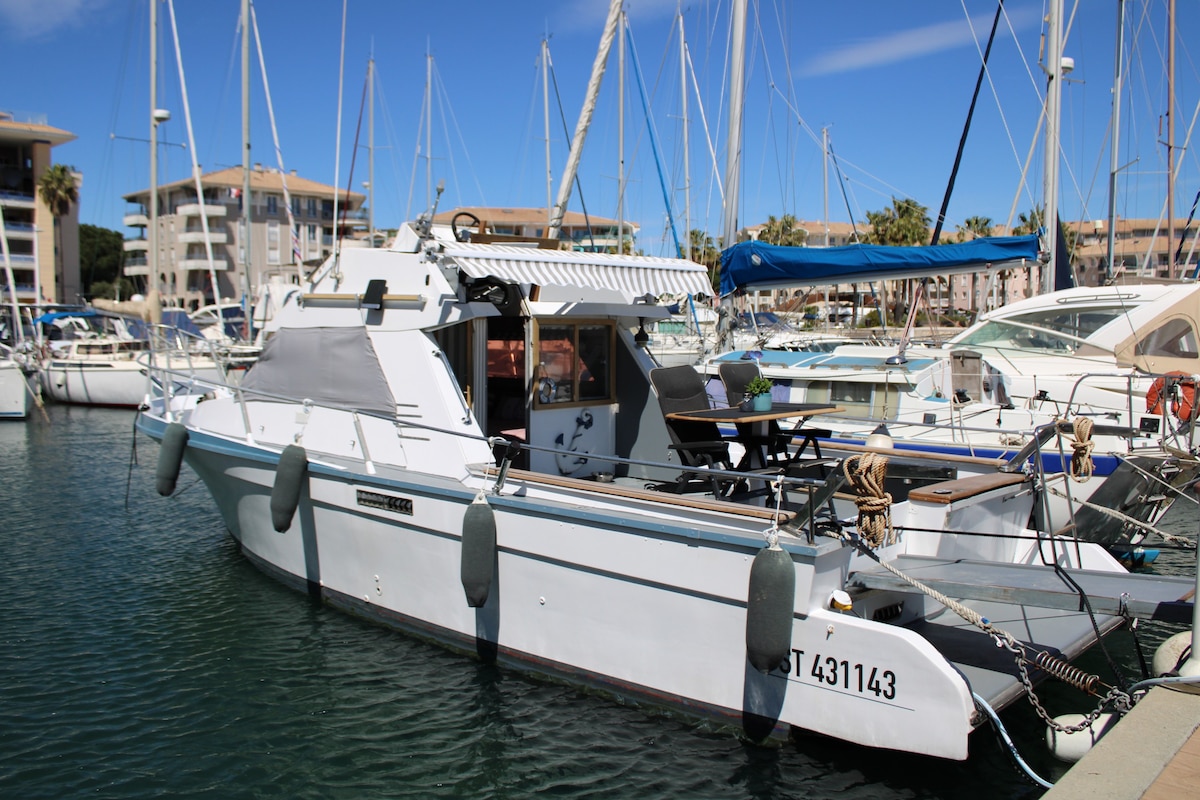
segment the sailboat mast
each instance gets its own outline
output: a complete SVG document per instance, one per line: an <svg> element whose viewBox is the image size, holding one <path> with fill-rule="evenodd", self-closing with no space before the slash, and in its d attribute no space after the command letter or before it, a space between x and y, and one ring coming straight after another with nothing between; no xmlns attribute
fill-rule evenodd
<svg viewBox="0 0 1200 800"><path fill-rule="evenodd" d="M242 82L241 90L242 136L242 227L243 279L247 285L258 283L252 273L251 179L250 99L250 0L242 0L241 6L242 24L241 58Z"/></svg>
<svg viewBox="0 0 1200 800"><path fill-rule="evenodd" d="M1117 0L1116 51L1114 61L1113 95L1111 128L1112 132L1110 164L1107 230L1106 265L1106 282L1110 282L1115 274L1115 240L1117 175L1119 170L1119 147L1121 99L1123 72L1124 0Z"/></svg>
<svg viewBox="0 0 1200 800"><path fill-rule="evenodd" d="M683 184L684 199L683 206L684 240L682 257L691 260L690 209L690 185L688 131L688 97L686 57L686 43L683 13L681 11L678 15L679 35L680 39L679 46L682 140L684 186Z"/></svg>
<svg viewBox="0 0 1200 800"><path fill-rule="evenodd" d="M828 202L828 164L829 158L828 131L827 127L822 127L822 151L823 155L822 166L823 204L824 236L824 246L829 248L830 242L829 209Z"/></svg>
<svg viewBox="0 0 1200 800"><path fill-rule="evenodd" d="M1168 277L1175 278L1175 223L1174 204L1175 182L1174 153L1175 129L1175 117L1173 111L1174 102L1175 58L1175 11L1176 5L1175 0L1168 0L1167 70L1168 90L1167 125L1167 176L1168 180L1167 193L1167 236L1168 242L1167 255Z"/></svg>
<svg viewBox="0 0 1200 800"><path fill-rule="evenodd" d="M428 42L427 44L427 63L425 93L426 115L425 147L426 167L426 188L427 192L426 207L430 209L433 207L431 140L432 134L432 53L428 51Z"/></svg>
<svg viewBox="0 0 1200 800"><path fill-rule="evenodd" d="M722 247L727 248L736 243L738 220L738 207L740 196L740 169L743 113L745 28L747 0L734 0L732 5L729 116L727 136L727 157Z"/></svg>
<svg viewBox="0 0 1200 800"><path fill-rule="evenodd" d="M590 126L612 42L616 34L623 0L611 0L608 14L598 50L593 65L583 107L573 135L567 163L560 181L558 196L554 205L547 233L548 238L557 239L578 168L586 135Z"/></svg>
<svg viewBox="0 0 1200 800"><path fill-rule="evenodd" d="M624 169L625 165L624 146L624 132L625 128L624 117L625 111L624 104L625 90L625 28L628 20L622 11L619 24L618 44L618 165L617 182L618 180L617 209L618 253L624 254L624 194L625 188Z"/></svg>
<svg viewBox="0 0 1200 800"><path fill-rule="evenodd" d="M1058 202L1059 124L1061 109L1061 80L1062 76L1061 35L1061 21L1063 13L1063 0L1050 0L1046 51L1044 68L1048 77L1046 100L1046 117L1047 121L1044 160L1044 211L1043 224L1046 229L1046 244L1049 254L1049 262L1043 269L1041 285L1043 294L1053 291L1058 252Z"/></svg>
<svg viewBox="0 0 1200 800"><path fill-rule="evenodd" d="M147 290L159 280L158 265L158 142L157 131L159 123L157 107L157 32L158 26L157 7L159 0L150 0L149 20L150 36L149 52L150 66L149 84L150 124L149 140L150 144L150 157L149 174L150 186L148 280ZM40 290L36 301L41 302Z"/></svg>
<svg viewBox="0 0 1200 800"><path fill-rule="evenodd" d="M541 46L542 69L544 146L545 152L546 178L546 202L547 224L549 224L552 217L553 195L551 152L549 102L549 58L548 39L544 37Z"/></svg>
<svg viewBox="0 0 1200 800"><path fill-rule="evenodd" d="M374 211L374 190L375 186L374 171L375 148L374 137L374 99L375 63L372 55L368 63L368 91L369 95L368 106L368 180L367 184L368 196L368 218L370 247L376 247Z"/></svg>

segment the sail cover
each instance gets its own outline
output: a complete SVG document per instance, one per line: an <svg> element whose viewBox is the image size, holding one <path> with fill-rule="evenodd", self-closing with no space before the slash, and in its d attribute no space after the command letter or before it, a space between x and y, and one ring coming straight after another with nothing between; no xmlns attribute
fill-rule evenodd
<svg viewBox="0 0 1200 800"><path fill-rule="evenodd" d="M891 246L858 244L826 248L776 246L755 241L741 242L722 252L720 294L727 295L738 289L755 290L864 282L1006 269L1038 259L1039 247L1037 235L1014 237L988 237L955 244L928 246Z"/></svg>

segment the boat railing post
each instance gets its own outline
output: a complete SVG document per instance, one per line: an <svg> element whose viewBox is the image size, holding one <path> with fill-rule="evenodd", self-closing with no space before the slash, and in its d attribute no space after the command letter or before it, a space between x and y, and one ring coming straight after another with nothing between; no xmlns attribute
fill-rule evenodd
<svg viewBox="0 0 1200 800"><path fill-rule="evenodd" d="M254 440L244 392L240 385L234 389L235 393L235 398L240 410L244 428L247 443L253 444Z"/></svg>
<svg viewBox="0 0 1200 800"><path fill-rule="evenodd" d="M365 468L369 474L375 474L376 470L370 456L368 446L364 434L359 413L355 411L351 413L358 439L360 444Z"/></svg>

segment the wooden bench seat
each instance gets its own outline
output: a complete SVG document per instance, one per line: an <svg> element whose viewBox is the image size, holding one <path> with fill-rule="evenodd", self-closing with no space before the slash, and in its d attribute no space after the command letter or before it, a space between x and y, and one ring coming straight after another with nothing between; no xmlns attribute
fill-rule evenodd
<svg viewBox="0 0 1200 800"><path fill-rule="evenodd" d="M997 472L940 482L911 490L908 495L908 500L942 504L949 504L996 489L1023 483L1028 477L1021 473L1009 473Z"/></svg>

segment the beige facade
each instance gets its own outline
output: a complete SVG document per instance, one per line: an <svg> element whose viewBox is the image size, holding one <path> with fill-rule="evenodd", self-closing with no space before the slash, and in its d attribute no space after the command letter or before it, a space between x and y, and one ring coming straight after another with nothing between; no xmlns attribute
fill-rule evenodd
<svg viewBox="0 0 1200 800"><path fill-rule="evenodd" d="M132 205L123 219L125 225L138 231L125 241L126 260L123 272L145 290L156 288L165 303L191 309L214 302L208 248L212 248L212 266L223 303L240 298L244 290L259 287L270 274L298 274L303 265L319 263L333 252L337 231L343 232L343 246L362 246L361 232L366 226L363 195L334 188L296 175L257 165L251 170L249 209L249 265L247 269L242 167L235 167L201 175L204 203L200 203L192 178L164 184L158 188L157 257L149 251L150 189L126 195L124 199ZM285 182L297 235L293 242L284 190ZM340 198L335 222L334 197Z"/></svg>
<svg viewBox="0 0 1200 800"><path fill-rule="evenodd" d="M1153 278L1163 279L1188 277L1196 270L1200 254L1192 249L1197 241L1195 220L1185 235L1187 220L1178 218L1175 223L1175 240L1173 245L1168 242L1166 222L1155 219L1125 219L1117 217L1114 227L1114 272L1124 277ZM1108 230L1105 220L1066 223L1068 228L1074 233L1076 240L1074 259L1076 273L1082 285L1100 285L1108 277L1106 273ZM1180 249L1180 240L1184 244L1172 272L1170 258Z"/></svg>
<svg viewBox="0 0 1200 800"><path fill-rule="evenodd" d="M448 225L457 218L459 227L476 227L467 215L475 216L485 227L487 233L535 238L545 238L550 216L546 208L480 207L461 207L435 214L434 223ZM563 217L559 239L570 244L572 249L581 251L616 252L619 244L618 221L592 215L586 217L581 213L567 210ZM627 246L634 246L638 227L626 220L623 226Z"/></svg>
<svg viewBox="0 0 1200 800"><path fill-rule="evenodd" d="M47 125L44 120L23 120L10 113L0 111L0 207L17 296L20 302L79 303L82 289L80 278L78 203L73 203L68 214L57 220L40 197L38 185L42 175L53 163L52 147L75 140L74 134ZM78 192L82 186L82 175L73 172Z"/></svg>

